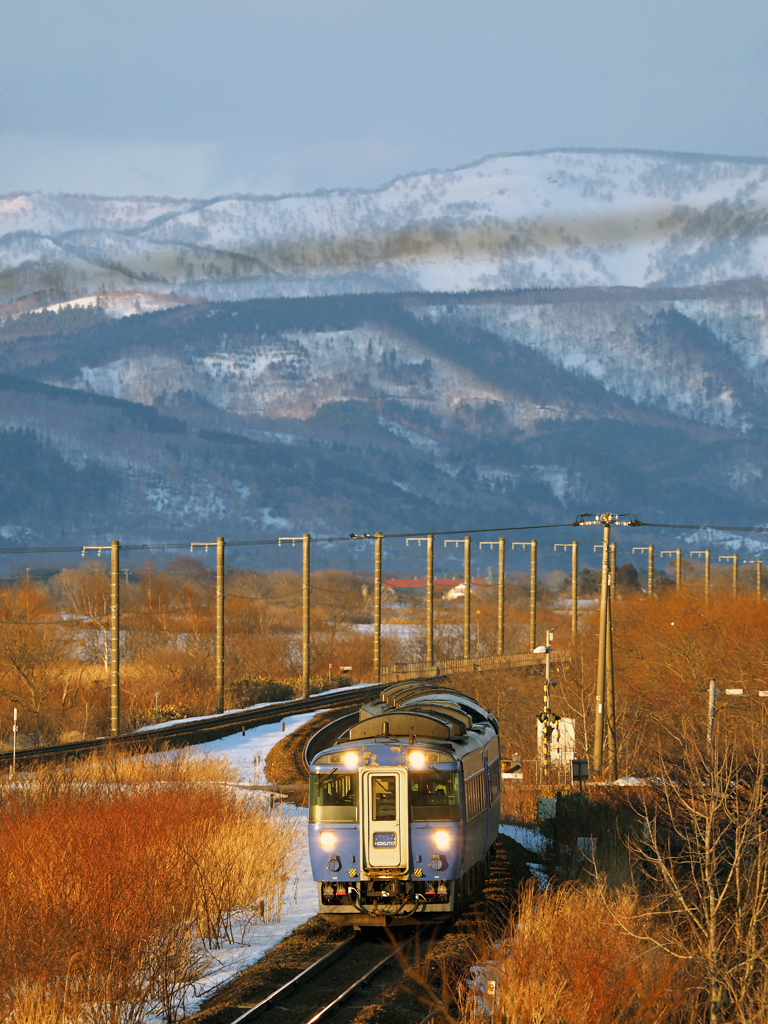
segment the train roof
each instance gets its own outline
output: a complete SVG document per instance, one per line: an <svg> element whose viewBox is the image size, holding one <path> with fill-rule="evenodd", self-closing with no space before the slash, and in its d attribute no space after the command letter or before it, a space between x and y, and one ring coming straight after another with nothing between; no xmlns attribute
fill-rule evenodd
<svg viewBox="0 0 768 1024"><path fill-rule="evenodd" d="M336 741L336 745L359 742L400 740L411 743L422 742L437 744L450 751L452 757L460 757L466 752L486 744L499 731L495 716L471 697L456 690L441 686L433 681L418 680L385 688L378 697L368 701L361 707L358 722L352 725L346 733Z"/></svg>

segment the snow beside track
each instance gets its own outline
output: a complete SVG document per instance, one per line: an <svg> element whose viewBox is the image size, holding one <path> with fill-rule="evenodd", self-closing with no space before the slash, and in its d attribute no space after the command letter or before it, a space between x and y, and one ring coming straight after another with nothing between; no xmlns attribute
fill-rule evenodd
<svg viewBox="0 0 768 1024"><path fill-rule="evenodd" d="M280 921L256 925L244 934L242 944L227 944L221 949L212 951L218 963L202 982L191 988L186 1001L186 1014L192 1013L216 990L228 982L240 971L252 965L296 928L314 916L317 911L317 888L312 876L309 854L307 823L307 809L285 803L282 811L295 817L299 825L298 840L300 844L298 868L287 886L284 907ZM279 722L246 729L245 735L237 734L189 747L202 755L222 755L228 758L238 773L239 781L244 784L265 784L264 765L268 753L279 741L326 709L319 708L309 713L287 716Z"/></svg>

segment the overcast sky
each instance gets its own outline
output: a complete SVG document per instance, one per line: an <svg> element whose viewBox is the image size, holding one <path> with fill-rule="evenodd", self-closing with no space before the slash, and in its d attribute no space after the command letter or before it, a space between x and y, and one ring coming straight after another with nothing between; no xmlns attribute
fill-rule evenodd
<svg viewBox="0 0 768 1024"><path fill-rule="evenodd" d="M72 0L5 0L0 7L0 192L32 190L209 197L229 192L278 193L334 187L373 187L407 172L465 164L491 153L558 147L614 147L768 156L768 4L754 0L463 0Z"/></svg>

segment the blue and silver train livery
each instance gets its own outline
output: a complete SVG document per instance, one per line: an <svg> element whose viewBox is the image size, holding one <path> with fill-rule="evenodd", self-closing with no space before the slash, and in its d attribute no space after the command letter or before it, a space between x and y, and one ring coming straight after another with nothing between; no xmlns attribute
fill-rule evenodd
<svg viewBox="0 0 768 1024"><path fill-rule="evenodd" d="M485 877L498 832L501 797L501 771L498 724L494 716L465 694L425 681L413 681L384 688L379 698L362 705L358 721L341 734L333 745L316 754L310 763L309 840L313 876L318 885L320 915L355 915L354 926L393 924L410 917L445 916L460 908Z"/></svg>

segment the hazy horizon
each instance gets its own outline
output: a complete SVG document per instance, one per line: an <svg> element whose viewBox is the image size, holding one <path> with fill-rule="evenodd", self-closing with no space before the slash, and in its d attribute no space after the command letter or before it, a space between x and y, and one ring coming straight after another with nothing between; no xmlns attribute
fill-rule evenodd
<svg viewBox="0 0 768 1024"><path fill-rule="evenodd" d="M32 0L4 12L4 54L0 83L5 101L0 112L0 194L19 192L207 197L229 194L282 195L328 189L374 189L415 172L464 166L490 156L574 147L768 158L768 8L751 0L735 6L715 0L704 8L688 0L622 8L606 0L588 0L574 8L553 0L524 0L514 5L485 0L469 6L450 0L358 4L350 0L330 0L312 6L293 0L245 6L233 0L168 0L160 6L141 0L105 7L94 0L75 0L67 6Z"/></svg>

